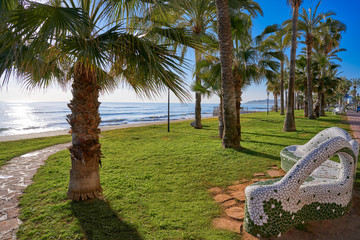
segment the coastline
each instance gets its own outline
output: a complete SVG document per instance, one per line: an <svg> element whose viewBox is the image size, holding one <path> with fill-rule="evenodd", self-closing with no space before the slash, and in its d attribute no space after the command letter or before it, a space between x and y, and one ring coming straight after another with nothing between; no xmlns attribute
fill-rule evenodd
<svg viewBox="0 0 360 240"><path fill-rule="evenodd" d="M69 130L57 130L55 131L51 131L35 133L24 134L12 135L0 136L0 142L13 141L25 139L39 138L46 137L50 137L64 135L70 135ZM106 126L102 126L98 128L100 128L102 132L111 130L127 128L140 127L152 125L158 125L167 124L167 121L154 121L152 122L134 123L118 125ZM187 121L192 121L195 119L193 118L187 118L189 119L184 119L170 120L170 123L173 123ZM245 114L259 112L257 111L242 111L244 112L240 112L240 114ZM219 118L216 116L210 116L206 117L202 117L202 119L217 118Z"/></svg>
<svg viewBox="0 0 360 240"><path fill-rule="evenodd" d="M25 139L39 138L46 137L50 137L64 135L70 135L69 130L58 130L56 131L51 131L35 133L24 134L14 135L0 136L0 142L13 141ZM107 131L111 130L127 128L140 127L152 125L158 125L167 124L167 121L160 121L156 122L153 122L135 123L119 125L108 126L104 126L100 127L101 131ZM194 120L194 117L189 119L171 120L170 123L174 123L178 122L189 121ZM213 118L217 118L216 116L213 116L209 117L203 117L203 119Z"/></svg>

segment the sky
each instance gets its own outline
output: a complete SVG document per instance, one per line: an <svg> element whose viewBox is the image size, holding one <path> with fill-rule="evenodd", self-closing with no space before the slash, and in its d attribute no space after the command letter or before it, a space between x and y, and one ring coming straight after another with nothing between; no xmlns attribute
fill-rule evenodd
<svg viewBox="0 0 360 240"><path fill-rule="evenodd" d="M348 0L344 1L332 0L323 0L319 8L319 12L325 12L331 10L336 12L335 19L340 20L347 25L347 30L343 35L340 47L348 49L338 55L343 59L342 66L342 75L350 79L360 77L360 62L358 58L360 55L360 48L358 42L360 38L360 16L359 12L360 6L360 1L356 0ZM52 86L47 89L35 89L31 91L23 89L16 79L12 79L8 86L0 89L0 101L56 101L69 102L71 98L71 89L65 91L56 86ZM284 21L291 18L292 14L290 7L286 4L286 0L257 0L264 12L264 16L257 17L253 22L254 26L253 31L254 36L259 35L266 26L274 24L280 24ZM146 99L138 97L129 87L122 87L110 94L105 94L100 97L100 102L167 102L167 93L161 94L163 95L154 99ZM266 88L264 84L251 86L246 89L243 94L243 103L248 101L266 99ZM302 6L306 9L317 4L318 1L310 0L304 0ZM219 99L215 96L208 98L204 97L203 103L218 103ZM187 70L186 82L190 85L193 80L192 72ZM195 58L193 52L189 51L186 57L191 60ZM171 102L179 102L173 94L171 96ZM193 99L189 102L194 102L194 93L192 93ZM296 50L299 52L301 47Z"/></svg>

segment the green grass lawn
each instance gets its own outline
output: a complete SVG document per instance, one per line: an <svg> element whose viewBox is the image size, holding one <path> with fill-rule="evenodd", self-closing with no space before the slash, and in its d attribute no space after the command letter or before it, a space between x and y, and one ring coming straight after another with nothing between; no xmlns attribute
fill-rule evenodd
<svg viewBox="0 0 360 240"><path fill-rule="evenodd" d="M268 116L264 113L242 115L242 145L246 150L223 149L217 135L217 127L218 123L216 119L207 119L203 121L204 129L197 130L190 127L190 122L172 123L170 133L166 133L166 126L162 125L116 130L104 132L101 139L102 149L105 156L101 170L101 183L104 190L105 201L97 200L83 203L66 200L67 185L69 180L70 161L68 151L62 151L50 157L45 166L41 167L34 178L34 183L28 187L21 201L21 218L24 222L20 227L18 234L19 239L102 239L107 240L116 239L123 240L140 239L153 240L170 239L174 240L181 239L219 239L223 240L240 239L240 236L233 233L211 228L212 219L221 215L221 210L206 190L215 186L225 187L240 179L251 179L253 173L262 172L274 164L280 166L279 151L286 146L296 144L304 144L318 132L328 127L339 126L349 131L349 126L342 122L342 116L329 116L316 120L309 120L301 117L302 113L298 110L296 120L297 132L287 133L282 132L284 116L272 113Z"/></svg>
<svg viewBox="0 0 360 240"><path fill-rule="evenodd" d="M45 148L54 145L64 143L71 142L71 137L66 135L62 135L62 136L43 138L27 139L16 141L0 142L0 166L4 165L5 163L13 158L29 152Z"/></svg>

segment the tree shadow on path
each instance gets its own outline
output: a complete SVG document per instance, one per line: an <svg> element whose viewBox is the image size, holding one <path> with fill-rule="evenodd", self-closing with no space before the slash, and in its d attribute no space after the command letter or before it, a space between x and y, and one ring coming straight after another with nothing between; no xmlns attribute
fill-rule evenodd
<svg viewBox="0 0 360 240"><path fill-rule="evenodd" d="M143 240L143 239L135 228L120 219L116 212L111 208L110 204L102 200L94 200L86 202L72 202L71 207L75 217L77 218L88 240Z"/></svg>

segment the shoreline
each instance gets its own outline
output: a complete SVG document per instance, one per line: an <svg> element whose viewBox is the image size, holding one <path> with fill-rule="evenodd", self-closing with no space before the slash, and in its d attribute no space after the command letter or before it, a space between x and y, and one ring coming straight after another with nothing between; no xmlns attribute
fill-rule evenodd
<svg viewBox="0 0 360 240"><path fill-rule="evenodd" d="M35 133L22 134L14 135L0 136L0 142L15 141L19 140L36 138L49 137L65 135L70 135L69 130L58 130L54 131L51 131ZM98 127L101 129L101 132L105 131L109 131L111 130L127 128L140 127L152 125L158 125L167 124L167 121L155 121L153 122L135 123L119 125L107 126ZM170 120L170 123L174 123L178 122L189 121L194 120L194 118L189 118L191 119L186 119ZM214 118L218 118L216 116L213 116L209 117L203 117L202 119Z"/></svg>
<svg viewBox="0 0 360 240"><path fill-rule="evenodd" d="M0 142L14 141L26 139L40 138L45 137L49 137L65 135L70 135L69 130L57 130L55 131L50 131L34 133L22 134L12 135L0 136ZM158 125L167 124L167 121L153 121L155 122L133 123L120 125L106 126L102 126L98 128L100 128L102 132L111 130L127 128L140 127L152 125ZM193 118L187 118L189 119L184 119L170 120L170 123L173 123L187 121L192 121L195 119ZM245 114L258 112L260 111L244 111L239 114ZM217 116L209 116L205 117L202 117L202 119L217 118L219 117Z"/></svg>

